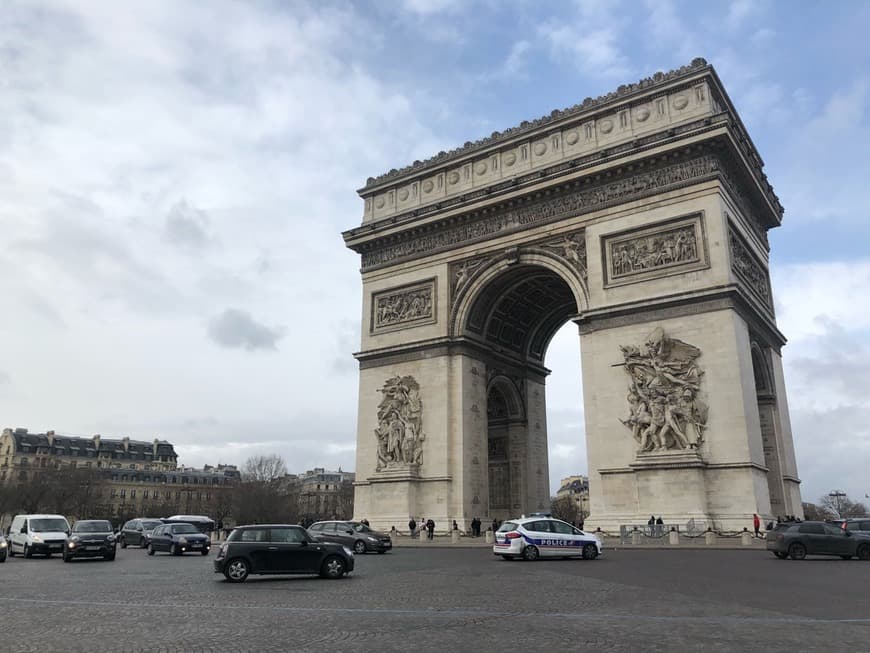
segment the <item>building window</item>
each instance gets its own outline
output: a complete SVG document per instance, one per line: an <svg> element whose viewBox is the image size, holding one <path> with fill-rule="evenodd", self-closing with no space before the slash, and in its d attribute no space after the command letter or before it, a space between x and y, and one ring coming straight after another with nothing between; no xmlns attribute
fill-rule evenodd
<svg viewBox="0 0 870 653"><path fill-rule="evenodd" d="M112 489L110 495L113 499L114 498L117 496L117 489Z"/></svg>
<svg viewBox="0 0 870 653"><path fill-rule="evenodd" d="M123 500L126 496L126 491L125 489L121 489L120 492L120 496Z"/></svg>
<svg viewBox="0 0 870 653"><path fill-rule="evenodd" d="M131 500L132 498L133 500L136 496L136 490L134 489L132 489L130 493Z"/></svg>
<svg viewBox="0 0 870 653"><path fill-rule="evenodd" d="M147 490L143 490L143 497L144 499L148 499L149 497L149 491Z"/></svg>

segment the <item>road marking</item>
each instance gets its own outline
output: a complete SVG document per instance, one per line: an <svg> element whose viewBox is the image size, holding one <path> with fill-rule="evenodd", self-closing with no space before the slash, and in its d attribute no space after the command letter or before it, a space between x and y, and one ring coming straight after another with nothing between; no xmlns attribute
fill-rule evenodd
<svg viewBox="0 0 870 653"><path fill-rule="evenodd" d="M581 612L518 612L483 610L441 609L340 608L318 608L246 605L217 605L127 602L107 602L71 600L24 599L16 597L0 597L0 600L16 604L25 603L45 605L66 605L78 607L104 607L127 608L131 607L169 609L176 611L182 609L199 611L206 610L259 610L275 612L307 614L324 614L328 613L369 615L444 616L506 618L546 618L587 621L606 620L651 622L719 623L807 624L820 625L829 624L870 623L870 618L832 619L801 617L791 617L715 616L706 617L682 616L655 616Z"/></svg>

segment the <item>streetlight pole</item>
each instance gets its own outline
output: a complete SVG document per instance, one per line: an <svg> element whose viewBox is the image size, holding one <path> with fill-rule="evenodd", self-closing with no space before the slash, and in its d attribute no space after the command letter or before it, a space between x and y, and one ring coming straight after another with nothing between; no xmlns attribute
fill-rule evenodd
<svg viewBox="0 0 870 653"><path fill-rule="evenodd" d="M832 503L834 504L837 515L838 518L842 518L842 500L848 495L840 490L834 490L827 495L832 498Z"/></svg>

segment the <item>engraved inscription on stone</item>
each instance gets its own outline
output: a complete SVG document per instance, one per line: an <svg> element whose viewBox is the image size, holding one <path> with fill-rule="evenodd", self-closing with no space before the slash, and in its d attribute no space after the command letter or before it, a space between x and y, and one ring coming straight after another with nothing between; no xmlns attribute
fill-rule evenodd
<svg viewBox="0 0 870 653"><path fill-rule="evenodd" d="M612 283L654 277L676 271L684 272L688 269L696 269L707 265L700 215L670 223L666 226L659 226L631 232L627 234L605 237L608 281Z"/></svg>
<svg viewBox="0 0 870 653"><path fill-rule="evenodd" d="M387 379L381 391L383 397L378 407L378 427L374 430L378 443L376 470L381 471L387 469L401 469L422 464L423 443L425 439L422 429L422 402L419 395L419 385L411 375Z"/></svg>
<svg viewBox="0 0 870 653"><path fill-rule="evenodd" d="M372 331L386 328L408 326L423 323L430 323L435 321L435 288L434 279L423 283L376 293L373 297L372 308Z"/></svg>
<svg viewBox="0 0 870 653"><path fill-rule="evenodd" d="M702 355L698 348L676 339L669 338L660 326L651 333L642 348L634 345L621 346L624 359L623 367L630 378L628 397L629 417L620 420L631 432L638 445L638 453L661 452L676 450L697 449L703 440L708 414L708 405L699 398L701 377L704 373L695 362Z"/></svg>
<svg viewBox="0 0 870 653"><path fill-rule="evenodd" d="M752 290L761 298L766 306L771 307L771 293L768 275L762 265L751 252L742 239L733 229L729 228L729 245L731 256L731 266L736 275Z"/></svg>

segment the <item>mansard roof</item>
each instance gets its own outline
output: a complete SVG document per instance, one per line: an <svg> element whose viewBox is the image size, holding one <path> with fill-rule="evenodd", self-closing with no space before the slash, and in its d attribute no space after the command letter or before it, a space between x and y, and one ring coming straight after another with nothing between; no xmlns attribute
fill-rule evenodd
<svg viewBox="0 0 870 653"><path fill-rule="evenodd" d="M170 442L164 440L148 441L103 438L99 436L90 437L70 436L52 432L42 433L29 433L26 428L6 429L12 436L17 451L47 449L49 454L66 455L88 455L88 452L106 454L119 459L138 457L162 456L177 457L174 447Z"/></svg>

